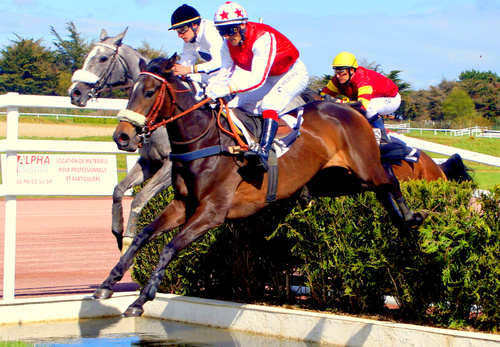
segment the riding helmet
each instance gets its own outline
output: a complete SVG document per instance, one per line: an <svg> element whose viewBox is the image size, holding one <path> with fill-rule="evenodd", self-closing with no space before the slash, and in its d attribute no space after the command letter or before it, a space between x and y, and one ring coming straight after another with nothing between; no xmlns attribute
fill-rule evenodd
<svg viewBox="0 0 500 347"><path fill-rule="evenodd" d="M334 69L351 68L358 68L358 63L355 56L352 54L348 52L342 52L335 57L333 61L332 66Z"/></svg>
<svg viewBox="0 0 500 347"><path fill-rule="evenodd" d="M217 11L214 16L214 23L216 26L227 25L232 25L244 23L248 21L247 11L240 5L237 3L228 1L219 7Z"/></svg>
<svg viewBox="0 0 500 347"><path fill-rule="evenodd" d="M198 25L201 20L201 17L198 11L194 8L188 5L184 4L177 8L172 15L171 19L171 23L172 27L168 29L171 30L187 25L190 25L194 23Z"/></svg>

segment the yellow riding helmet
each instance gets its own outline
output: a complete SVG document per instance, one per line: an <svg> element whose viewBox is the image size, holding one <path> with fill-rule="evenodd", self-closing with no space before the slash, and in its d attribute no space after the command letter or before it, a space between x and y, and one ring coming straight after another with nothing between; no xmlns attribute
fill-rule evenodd
<svg viewBox="0 0 500 347"><path fill-rule="evenodd" d="M342 52L335 57L333 61L332 66L334 69L343 68L358 68L358 64L355 56L352 54L348 52Z"/></svg>

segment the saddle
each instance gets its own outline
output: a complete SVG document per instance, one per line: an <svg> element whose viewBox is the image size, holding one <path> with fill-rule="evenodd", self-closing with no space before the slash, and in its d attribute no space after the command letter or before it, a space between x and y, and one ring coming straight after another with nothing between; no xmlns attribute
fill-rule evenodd
<svg viewBox="0 0 500 347"><path fill-rule="evenodd" d="M279 157L285 153L297 138L299 134L299 129L303 121L302 115L304 110L300 107L295 115L287 114L280 117L278 121L278 129L274 141L274 148L278 156ZM248 112L241 108L233 108L234 115L237 119L232 119L244 137L246 142L249 147L259 142L262 131L263 118L252 113Z"/></svg>
<svg viewBox="0 0 500 347"><path fill-rule="evenodd" d="M380 146L381 160L382 164L386 164L393 165L391 164L401 165L402 161L406 161L412 163L417 163L420 157L420 150L416 148L411 147L401 140L395 137L390 137L391 142L384 144Z"/></svg>

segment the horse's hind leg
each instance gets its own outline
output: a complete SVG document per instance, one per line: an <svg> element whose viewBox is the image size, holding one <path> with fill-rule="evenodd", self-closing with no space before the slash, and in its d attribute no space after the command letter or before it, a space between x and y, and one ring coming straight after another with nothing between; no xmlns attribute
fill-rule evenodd
<svg viewBox="0 0 500 347"><path fill-rule="evenodd" d="M390 184L380 187L377 191L377 198L384 206L388 212L391 219L398 229L409 227L411 228L420 226L423 222L426 216L426 215L419 212L416 213L410 210L401 192L399 182L394 174L390 165L383 165L390 179Z"/></svg>
<svg viewBox="0 0 500 347"><path fill-rule="evenodd" d="M183 224L185 221L186 216L184 203L178 200L173 200L162 213L159 217L139 232L134 238L132 243L127 251L121 257L118 263L111 271L108 277L93 294L93 299L107 299L111 297L113 293L112 288L116 282L120 281L128 269L132 266L134 257L141 248L147 243L153 239Z"/></svg>

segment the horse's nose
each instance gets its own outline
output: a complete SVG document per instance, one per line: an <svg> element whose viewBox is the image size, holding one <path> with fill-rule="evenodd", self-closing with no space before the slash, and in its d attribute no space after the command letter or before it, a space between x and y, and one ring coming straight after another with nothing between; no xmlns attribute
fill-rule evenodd
<svg viewBox="0 0 500 347"><path fill-rule="evenodd" d="M126 134L121 132L122 133L117 134L114 139L119 149L123 149L127 147L128 146L130 142L130 138L129 135Z"/></svg>
<svg viewBox="0 0 500 347"><path fill-rule="evenodd" d="M74 88L74 89L70 91L70 100L73 105L78 106L86 106L86 103L83 103L82 100L82 95L81 91L77 88Z"/></svg>

